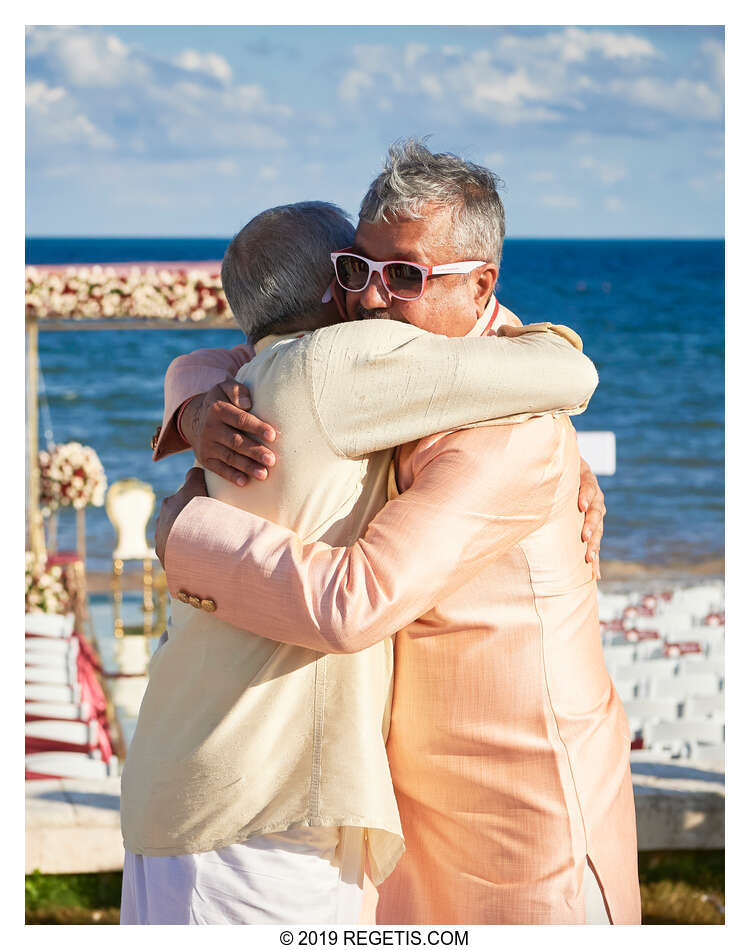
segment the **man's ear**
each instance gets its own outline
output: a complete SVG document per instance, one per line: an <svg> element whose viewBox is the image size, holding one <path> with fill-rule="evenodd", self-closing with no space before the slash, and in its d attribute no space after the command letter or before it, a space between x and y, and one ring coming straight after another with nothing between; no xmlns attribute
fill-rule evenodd
<svg viewBox="0 0 750 950"><path fill-rule="evenodd" d="M482 267L476 269L472 274L474 281L474 293L477 310L477 319L480 318L494 290L498 278L499 270L498 265L494 264L487 264Z"/></svg>

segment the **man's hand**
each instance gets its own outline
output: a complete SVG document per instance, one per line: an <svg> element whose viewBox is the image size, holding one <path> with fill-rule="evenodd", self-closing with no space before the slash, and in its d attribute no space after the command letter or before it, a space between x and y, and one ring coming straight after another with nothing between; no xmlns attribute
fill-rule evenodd
<svg viewBox="0 0 750 950"><path fill-rule="evenodd" d="M585 513L585 517L582 532L582 540L587 543L586 561L595 564L597 579L601 579L599 560L599 553L603 531L603 521L606 511L603 494L596 478L588 464L581 457L580 472L580 484L578 504L579 510Z"/></svg>
<svg viewBox="0 0 750 950"><path fill-rule="evenodd" d="M194 397L187 405L181 419L181 430L194 451L197 459L206 469L242 487L246 484L248 475L262 480L267 477L269 467L275 464L275 455L259 441L273 442L277 436L274 429L247 411L252 407L249 390L231 376L204 394Z"/></svg>
<svg viewBox="0 0 750 950"><path fill-rule="evenodd" d="M193 467L188 471L185 481L177 493L163 500L156 526L155 548L157 556L162 566L166 571L165 558L165 552L169 534L176 519L192 498L202 496L208 496L203 471L197 467Z"/></svg>

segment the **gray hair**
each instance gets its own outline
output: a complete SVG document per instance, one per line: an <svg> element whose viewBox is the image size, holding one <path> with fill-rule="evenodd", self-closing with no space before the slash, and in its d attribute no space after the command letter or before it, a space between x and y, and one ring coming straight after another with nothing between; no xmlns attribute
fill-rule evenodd
<svg viewBox="0 0 750 950"><path fill-rule="evenodd" d="M421 142L414 138L390 145L384 169L371 184L360 206L360 218L370 223L391 222L396 218L419 219L424 217L425 206L435 204L452 209L456 250L466 260L478 259L499 263L505 234L505 211L497 190L501 180L489 169L464 160L451 153L433 153Z"/></svg>
<svg viewBox="0 0 750 950"><path fill-rule="evenodd" d="M271 332L283 333L306 328L320 315L322 296L334 276L330 253L352 244L354 227L341 208L326 202L308 201L271 208L254 217L234 238L228 247L222 263L221 280L230 307L237 322L248 338L254 342Z"/></svg>

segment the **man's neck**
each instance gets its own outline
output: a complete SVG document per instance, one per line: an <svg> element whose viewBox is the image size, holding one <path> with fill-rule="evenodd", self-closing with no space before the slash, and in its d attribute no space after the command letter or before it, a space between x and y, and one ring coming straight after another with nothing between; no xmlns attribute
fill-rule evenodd
<svg viewBox="0 0 750 950"><path fill-rule="evenodd" d="M483 313L466 336L480 336L484 335L497 325L500 319L498 313L500 307L493 293Z"/></svg>

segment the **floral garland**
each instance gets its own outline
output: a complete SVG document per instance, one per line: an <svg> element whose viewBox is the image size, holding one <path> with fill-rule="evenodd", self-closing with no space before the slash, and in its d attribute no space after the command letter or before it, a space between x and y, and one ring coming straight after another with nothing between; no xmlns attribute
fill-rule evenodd
<svg viewBox="0 0 750 950"><path fill-rule="evenodd" d="M230 325L232 314L221 286L219 273L200 269L174 270L133 267L125 270L96 265L88 267L68 267L62 271L49 272L33 267L26 268L26 315L41 318L68 317L75 319L131 318L152 319L171 319L180 322L197 322L218 318Z"/></svg>
<svg viewBox="0 0 750 950"><path fill-rule="evenodd" d="M26 551L26 580L25 613L65 613L71 608L71 597L65 586L62 566L56 565L47 568L45 559L36 557L32 552Z"/></svg>
<svg viewBox="0 0 750 950"><path fill-rule="evenodd" d="M71 506L77 509L82 509L89 505L103 506L107 482L103 466L95 450L76 441L52 447L51 451L43 451L39 453L40 480L41 484L40 499L43 514L47 516L62 506Z"/></svg>

